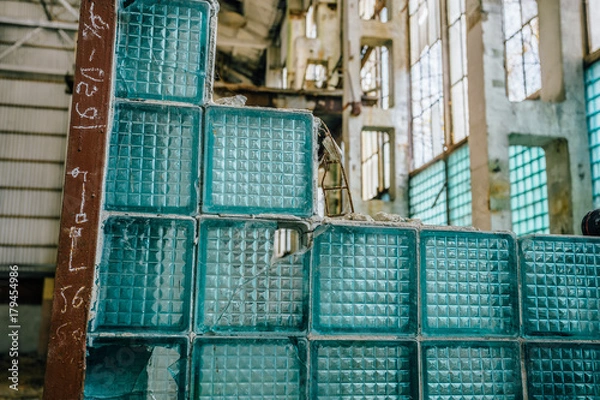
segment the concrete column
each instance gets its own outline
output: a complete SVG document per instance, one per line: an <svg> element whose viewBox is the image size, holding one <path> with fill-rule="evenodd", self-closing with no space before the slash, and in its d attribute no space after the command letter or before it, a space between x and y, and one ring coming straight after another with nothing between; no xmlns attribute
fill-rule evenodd
<svg viewBox="0 0 600 400"><path fill-rule="evenodd" d="M408 216L408 182L409 160L408 126L410 126L408 28L408 12L405 0L388 0L388 7L390 11L390 21L386 23L375 21L364 21L359 17L358 0L343 1L343 23L344 97L345 110L343 117L344 130L343 135L347 169L356 211L373 215L380 211ZM392 172L392 186L390 190L392 201L388 202L378 200L362 201L361 185L362 181L361 162L361 133L363 129L382 129L390 132ZM385 45L389 48L392 69L390 86L391 104L390 109L373 108L361 105L360 66L360 50L363 43Z"/></svg>

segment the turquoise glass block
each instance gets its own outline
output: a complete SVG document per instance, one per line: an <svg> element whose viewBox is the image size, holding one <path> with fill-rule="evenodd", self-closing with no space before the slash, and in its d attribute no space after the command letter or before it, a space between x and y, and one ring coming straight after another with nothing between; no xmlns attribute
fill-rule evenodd
<svg viewBox="0 0 600 400"><path fill-rule="evenodd" d="M516 246L514 237L510 234L431 230L423 230L421 234L420 246L421 260L421 292L423 319L423 333L429 335L516 335L518 326L518 295Z"/></svg>
<svg viewBox="0 0 600 400"><path fill-rule="evenodd" d="M529 398L533 400L545 400L600 399L600 346L596 345L575 344L569 343L557 344L539 343L526 345L526 365L528 381L528 390Z"/></svg>
<svg viewBox="0 0 600 400"><path fill-rule="evenodd" d="M152 399L161 400L185 399L186 388L187 358L187 347L184 340L177 339L161 340L146 340L127 338L97 340L88 350L86 359L87 369L84 388L84 399L109 399L113 400L136 399Z"/></svg>
<svg viewBox="0 0 600 400"><path fill-rule="evenodd" d="M320 341L312 343L312 398L317 399L343 400L376 399L396 399L401 400L418 399L418 376L417 371L418 361L415 343L398 342L372 341Z"/></svg>
<svg viewBox="0 0 600 400"><path fill-rule="evenodd" d="M195 104L200 104L204 102L205 79L211 79L206 70L208 64L210 4L204 1L184 0L165 1L155 0L119 0L116 54L116 96L122 98L179 101Z"/></svg>
<svg viewBox="0 0 600 400"><path fill-rule="evenodd" d="M548 196L545 152L541 147L509 146L509 162L511 189L511 205L513 230L518 236L535 233L549 233Z"/></svg>
<svg viewBox="0 0 600 400"><path fill-rule="evenodd" d="M306 343L289 340L238 340L222 341L214 340L206 341L200 340L195 344L194 361L194 369L195 389L192 399L223 400L243 399L252 400L299 400L305 398L306 388Z"/></svg>
<svg viewBox="0 0 600 400"><path fill-rule="evenodd" d="M148 219L124 217L112 217L105 222L102 260L98 268L96 316L93 325L97 330L126 331L142 331L178 332L188 329L189 321L194 243L194 223L190 220Z"/></svg>
<svg viewBox="0 0 600 400"><path fill-rule="evenodd" d="M523 320L525 334L535 336L566 336L598 339L600 332L600 239L587 237L549 236L541 235L524 238L520 242L520 255L523 286Z"/></svg>
<svg viewBox="0 0 600 400"><path fill-rule="evenodd" d="M585 73L586 96L588 131L589 133L590 157L592 173L592 191L594 204L594 208L600 208L600 60L588 67Z"/></svg>
<svg viewBox="0 0 600 400"><path fill-rule="evenodd" d="M115 106L114 125L110 140L109 154L107 164L105 206L108 210L182 214L189 215L197 213L198 185L198 169L200 122L200 109L188 107L171 107L128 102L117 102Z"/></svg>
<svg viewBox="0 0 600 400"><path fill-rule="evenodd" d="M450 224L454 226L468 226L472 225L472 200L470 163L469 148L467 144L453 152L448 159L448 196L449 204Z"/></svg>
<svg viewBox="0 0 600 400"><path fill-rule="evenodd" d="M443 161L439 161L426 168L426 169L411 177L409 183L409 212L411 218L420 219L423 224L434 225L448 225L447 206L447 194L445 165Z"/></svg>
<svg viewBox="0 0 600 400"><path fill-rule="evenodd" d="M201 331L260 331L299 332L306 329L308 301L308 268L309 258L307 254L292 256L273 262L275 233L277 229L277 223L265 221L215 220L208 219L202 221L200 227L198 304L197 311L197 328Z"/></svg>
<svg viewBox="0 0 600 400"><path fill-rule="evenodd" d="M523 398L521 379L520 352L518 344L510 342L443 342L441 343L427 343L423 345L423 399L473 399L518 400Z"/></svg>
<svg viewBox="0 0 600 400"><path fill-rule="evenodd" d="M320 332L347 332L405 334L416 334L416 231L412 229L334 225L329 225L325 231L316 236L313 251L314 292L313 319L314 328Z"/></svg>
<svg viewBox="0 0 600 400"><path fill-rule="evenodd" d="M205 184L202 209L204 213L251 214L288 214L300 217L310 217L313 213L313 181L314 177L313 146L313 117L310 113L251 108L217 107L208 107L205 114Z"/></svg>

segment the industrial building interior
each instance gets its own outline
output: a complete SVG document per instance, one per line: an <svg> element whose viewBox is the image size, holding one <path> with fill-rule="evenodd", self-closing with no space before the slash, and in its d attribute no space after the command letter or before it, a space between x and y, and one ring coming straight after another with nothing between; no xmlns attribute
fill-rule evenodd
<svg viewBox="0 0 600 400"><path fill-rule="evenodd" d="M484 231L513 231L518 236L536 233L580 235L582 217L600 205L600 60L600 0L219 0L214 99L243 95L248 106L307 109L324 121L341 149L350 190L343 189L343 171L333 165L322 185L332 188L320 198L330 215L347 213L351 201L356 215L394 214L429 225L474 227ZM76 0L4 0L0 2L0 237L1 303L8 304L8 271L11 264L20 266L20 318L28 324L21 334L21 351L43 360L46 351L59 232L66 149L73 82L80 2ZM23 377L24 390L17 394L0 389L1 398L39 398L43 379ZM7 353L10 344L4 334L0 352ZM2 327L10 325L6 311L0 317Z"/></svg>

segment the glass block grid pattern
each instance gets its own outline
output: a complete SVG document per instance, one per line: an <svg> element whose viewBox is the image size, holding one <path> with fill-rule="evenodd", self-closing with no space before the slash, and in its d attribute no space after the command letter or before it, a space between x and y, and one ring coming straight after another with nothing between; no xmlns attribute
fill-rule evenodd
<svg viewBox="0 0 600 400"><path fill-rule="evenodd" d="M420 250L421 258L421 297L424 301L423 308L423 333L433 335L454 335L458 334L475 335L516 335L518 325L517 262L515 240L510 234L428 230L421 232Z"/></svg>
<svg viewBox="0 0 600 400"><path fill-rule="evenodd" d="M257 214L289 214L301 217L310 217L313 213L313 116L307 113L283 111L253 108L210 107L206 109L205 184L202 209L204 213Z"/></svg>
<svg viewBox="0 0 600 400"><path fill-rule="evenodd" d="M315 329L324 332L385 332L397 334L415 334L415 270L413 262L416 251L416 232L411 229L338 226L333 225L316 238L313 251L314 297L313 315Z"/></svg>
<svg viewBox="0 0 600 400"><path fill-rule="evenodd" d="M590 156L592 172L592 188L594 208L600 208L600 62L596 62L587 69L585 73L587 116L590 150Z"/></svg>
<svg viewBox="0 0 600 400"><path fill-rule="evenodd" d="M301 331L306 329L308 301L308 255L291 256L276 262L272 261L274 253L274 238L277 227L277 222L255 221L205 220L201 222L200 238L201 242L199 258L200 286L203 290L198 292L198 305L198 311L199 330L220 331L234 331L238 330L257 331L273 330L280 331Z"/></svg>
<svg viewBox="0 0 600 400"><path fill-rule="evenodd" d="M596 399L600 398L600 346L596 345L568 344L528 344L526 348L528 387L529 398L535 400Z"/></svg>
<svg viewBox="0 0 600 400"><path fill-rule="evenodd" d="M424 399L478 399L513 400L522 399L521 371L518 345L514 343L498 343L494 342L480 343L445 343L427 344L423 346L423 383Z"/></svg>
<svg viewBox="0 0 600 400"><path fill-rule="evenodd" d="M102 260L97 269L98 279L97 284L98 296L96 308L97 312L94 327L99 330L151 330L163 332L183 331L188 328L189 320L193 255L194 228L193 221L112 217L105 223Z"/></svg>
<svg viewBox="0 0 600 400"><path fill-rule="evenodd" d="M84 395L84 399L154 399L161 400L184 399L186 391L186 377L187 371L186 364L186 346L182 340L171 340L167 343L159 341L148 341L121 338L119 339L105 340L88 348L88 355L86 361L88 366L86 376Z"/></svg>
<svg viewBox="0 0 600 400"><path fill-rule="evenodd" d="M215 399L232 400L236 399L269 400L297 400L303 398L306 379L306 349L303 343L293 343L289 340L269 341L262 340L244 341L200 341L196 343L194 355L195 373L195 390L194 399Z"/></svg>
<svg viewBox="0 0 600 400"><path fill-rule="evenodd" d="M456 226L472 226L472 201L470 164L469 147L465 145L453 152L448 159L448 203L450 220L450 224Z"/></svg>
<svg viewBox="0 0 600 400"><path fill-rule="evenodd" d="M509 146L509 162L511 189L512 229L518 236L535 233L549 233L548 197L545 153L541 147Z"/></svg>
<svg viewBox="0 0 600 400"><path fill-rule="evenodd" d="M595 238L577 238L571 237L542 235L522 239L520 243L521 253L521 268L523 279L523 298L524 328L526 334L537 336L542 335L568 336L598 338L600 334L600 240Z"/></svg>
<svg viewBox="0 0 600 400"><path fill-rule="evenodd" d="M164 2L152 0L119 0L120 8L118 14L118 25L116 59L116 96L124 98L151 99L174 101L181 101L197 104L203 103L209 41L208 20L210 11L208 3L203 1L187 1L179 0Z"/></svg>
<svg viewBox="0 0 600 400"><path fill-rule="evenodd" d="M411 218L420 219L423 224L432 225L448 225L447 206L447 191L445 165L444 161L440 161L433 164L424 170L411 177L409 181L409 212Z"/></svg>
<svg viewBox="0 0 600 400"><path fill-rule="evenodd" d="M200 123L200 109L188 107L172 107L126 102L116 102L115 109L113 131L111 135L106 177L105 207L109 210L167 213L190 215L197 212L198 170Z"/></svg>
<svg viewBox="0 0 600 400"><path fill-rule="evenodd" d="M313 378L312 398L337 400L380 399L397 399L402 400L417 399L418 382L416 364L416 347L413 343L384 342L321 341L313 343L312 348Z"/></svg>

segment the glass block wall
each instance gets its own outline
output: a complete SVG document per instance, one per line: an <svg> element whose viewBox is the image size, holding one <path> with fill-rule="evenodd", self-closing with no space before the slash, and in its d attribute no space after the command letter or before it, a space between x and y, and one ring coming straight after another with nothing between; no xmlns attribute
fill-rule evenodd
<svg viewBox="0 0 600 400"><path fill-rule="evenodd" d="M409 211L411 218L420 219L424 224L435 225L469 226L473 223L471 219L472 211L471 182L469 149L468 145L464 145L449 155L448 159L438 161L412 177L409 182Z"/></svg>
<svg viewBox="0 0 600 400"><path fill-rule="evenodd" d="M119 98L115 103L107 166L98 264L87 341L88 347L84 399L352 399L527 398L598 398L600 346L600 239L546 236L517 238L511 234L390 223L324 222L313 219L314 173L312 118L307 113L187 104L165 98L172 88L138 85L135 96L148 89L158 97L152 105ZM166 11L159 0L125 1L119 5L119 36L128 32L121 26L137 19L143 21L163 9L166 26L186 30L216 3L200 1L172 1ZM466 182L464 155L457 153L447 168L442 164L438 188L424 190L428 199L452 190L464 194ZM276 245L279 229L294 229L302 234L301 251L282 254ZM163 28L131 31L159 35L153 46L166 34ZM445 187L445 176L458 177ZM190 87L177 93L195 93ZM117 78L116 95L122 94ZM127 45L136 46L133 36Z"/></svg>
<svg viewBox="0 0 600 400"><path fill-rule="evenodd" d="M600 62L596 62L587 69L585 73L586 87L587 115L589 138L591 167L592 169L592 188L594 208L600 208Z"/></svg>
<svg viewBox="0 0 600 400"><path fill-rule="evenodd" d="M537 233L549 233L548 195L547 188L546 163L544 151L541 147L509 146L509 162L511 189L511 206L513 231L518 235Z"/></svg>

